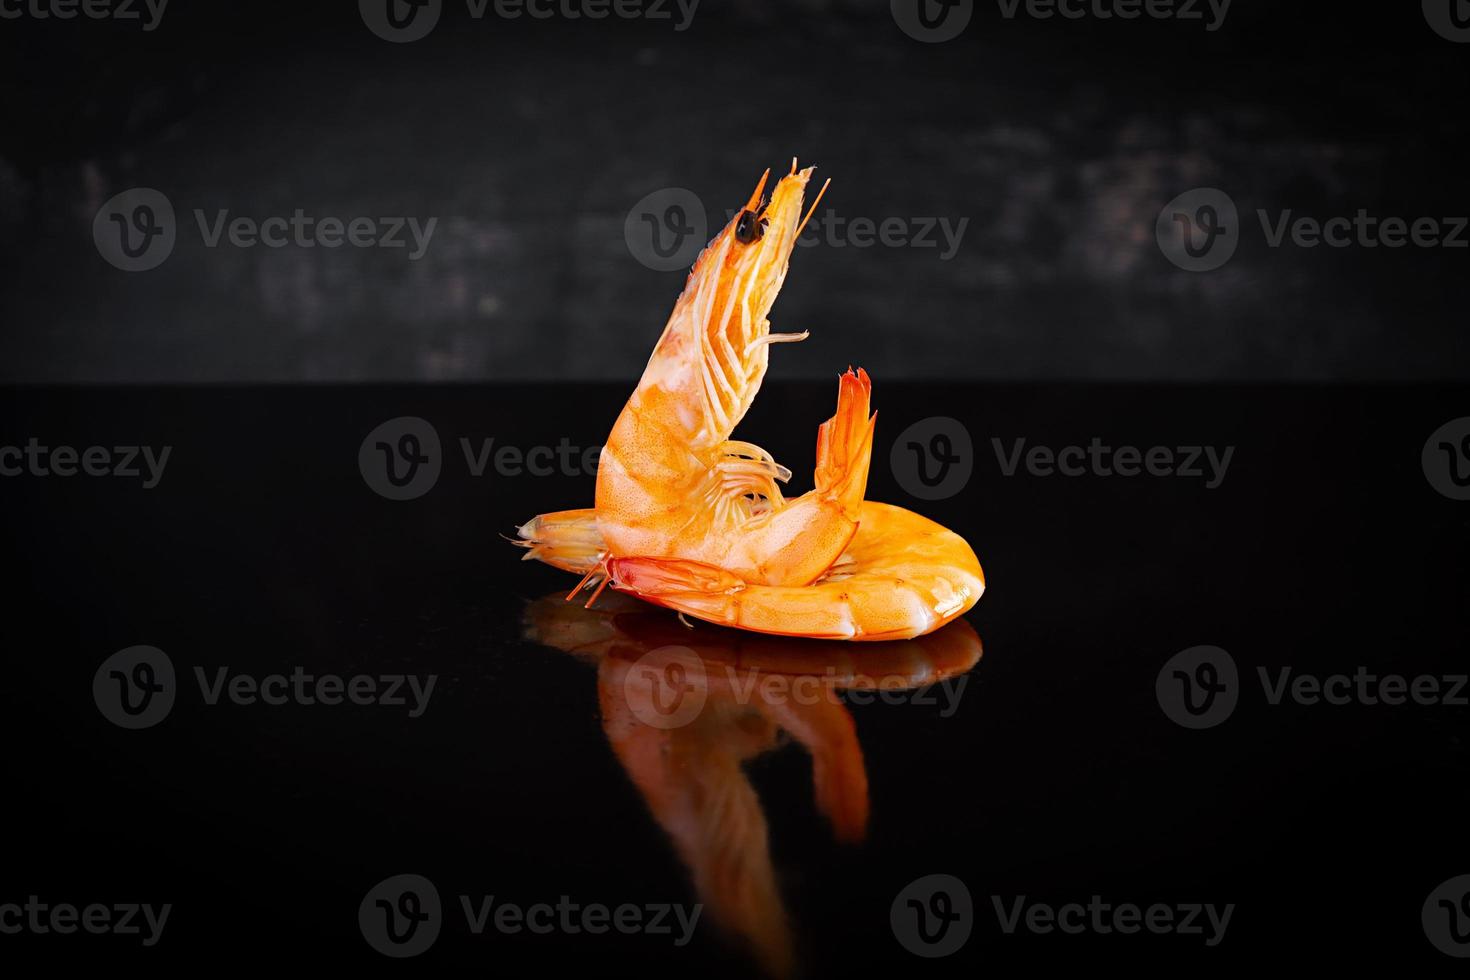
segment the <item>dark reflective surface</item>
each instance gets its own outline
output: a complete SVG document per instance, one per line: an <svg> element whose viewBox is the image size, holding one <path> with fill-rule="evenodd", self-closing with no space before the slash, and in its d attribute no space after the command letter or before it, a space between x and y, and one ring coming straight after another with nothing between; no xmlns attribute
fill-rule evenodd
<svg viewBox="0 0 1470 980"><path fill-rule="evenodd" d="M914 507L973 541L987 572L988 592L967 619L986 650L974 668L888 702L851 687L792 711L767 708L747 680L826 672L831 654L792 649L611 605L583 614L540 598L572 585L567 574L529 562L499 537L539 510L586 505L590 473L471 475L460 446L595 446L627 392L623 387L25 390L0 392L0 445L172 446L161 482L147 491L125 476L0 479L11 580L3 596L6 666L0 701L7 839L0 902L173 903L162 940L148 949L124 936L0 934L0 956L16 964L279 965L310 961L362 972L396 966L365 943L357 912L369 891L392 875L419 874L436 886L445 918L436 941L409 968L736 977L792 964L808 977L1124 966L1223 973L1275 958L1429 971L1455 964L1429 943L1419 918L1430 891L1465 869L1466 750L1463 706L1271 703L1259 676L1462 675L1469 530L1462 507L1427 482L1421 456L1430 433L1467 411L1464 390L885 385L880 378L872 497ZM1226 479L1211 491L1197 479L1004 475L993 447L1086 445L1094 436L1114 446L1235 446ZM1091 902L1234 904L1223 943L1182 935L1007 932L994 904ZM708 905L688 943L667 934L471 930L461 900L478 913L486 896L501 904ZM717 682L733 664L746 700L721 698L680 729L651 728L625 696L645 646L694 649ZM418 717L406 682L401 705L208 703L221 670L259 680L274 674L436 678ZM167 652L179 681L176 702L159 725L127 732L99 712L92 685L105 658L139 643ZM389 501L367 486L357 464L364 436L400 415L431 422L444 452L437 483L417 500ZM1214 728L1186 730L1161 710L1156 683L1171 657L1204 643L1229 651L1242 684L1234 714ZM895 938L891 908L910 883L939 873L967 884L975 917L968 943L947 958L919 959ZM932 415L957 419L971 435L973 476L956 496L921 502L893 473L895 440L908 425ZM817 424L830 412L831 386L771 383L741 429L806 478ZM920 646L881 675L957 669L975 658ZM869 647L840 649L833 685L876 672Z"/></svg>
<svg viewBox="0 0 1470 980"><path fill-rule="evenodd" d="M527 637L573 654L597 666L598 700L608 741L687 868L711 922L749 947L767 973L784 978L796 972L790 916L778 886L764 807L743 766L794 739L811 757L813 800L839 842L859 845L866 837L870 806L867 771L852 717L839 692L867 692L891 701L925 700L932 692L910 693L968 672L982 655L979 638L964 619L913 641L868 644L856 652L851 644L762 636L705 626L683 627L665 611L618 594L609 595L591 611L555 592L527 609Z"/></svg>

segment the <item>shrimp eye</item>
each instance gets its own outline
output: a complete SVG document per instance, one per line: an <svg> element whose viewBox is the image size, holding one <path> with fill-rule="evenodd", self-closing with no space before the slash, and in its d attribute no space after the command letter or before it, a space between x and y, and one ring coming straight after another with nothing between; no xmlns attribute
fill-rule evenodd
<svg viewBox="0 0 1470 980"><path fill-rule="evenodd" d="M742 244L750 244L760 239L764 233L769 220L758 216L755 212L745 210L738 216L735 232L736 239Z"/></svg>

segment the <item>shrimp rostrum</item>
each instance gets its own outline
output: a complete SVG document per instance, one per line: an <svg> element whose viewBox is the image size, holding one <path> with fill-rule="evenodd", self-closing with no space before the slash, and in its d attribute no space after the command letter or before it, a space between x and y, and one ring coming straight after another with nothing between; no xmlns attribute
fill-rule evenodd
<svg viewBox="0 0 1470 980"><path fill-rule="evenodd" d="M840 378L836 412L818 428L813 491L788 500L780 489L792 473L757 445L731 438L765 377L771 343L805 339L806 334L772 334L768 318L802 227L802 201L812 170L794 164L765 200L766 173L747 203L701 252L636 388L623 408L601 453L593 508L541 515L518 529L526 555L583 575L578 587L597 585L591 599L606 585L711 622L766 633L861 640L895 639L928 633L973 607L985 585L975 552L958 535L903 509L864 501L877 415L870 413L871 384L866 372L849 370Z"/></svg>

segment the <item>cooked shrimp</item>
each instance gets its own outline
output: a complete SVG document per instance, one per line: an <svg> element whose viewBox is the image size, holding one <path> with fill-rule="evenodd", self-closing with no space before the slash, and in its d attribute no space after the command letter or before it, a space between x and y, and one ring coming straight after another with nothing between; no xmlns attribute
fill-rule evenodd
<svg viewBox="0 0 1470 980"><path fill-rule="evenodd" d="M848 370L840 379L836 413L818 428L814 491L787 501L778 486L792 475L760 447L730 438L761 386L771 342L807 336L771 334L768 318L805 220L797 221L811 170L798 170L794 160L791 173L779 180L767 204L762 197L770 172L763 176L746 205L701 253L637 387L622 410L601 455L594 508L542 515L518 529L527 555L584 576L572 594L599 578L590 605L607 585L710 622L771 634L861 640L911 638L934 630L972 608L984 589L983 573L973 551L959 535L901 508L864 501L877 415L868 412L872 386L866 372Z"/></svg>
<svg viewBox="0 0 1470 980"><path fill-rule="evenodd" d="M912 638L934 631L972 608L985 589L983 571L972 549L958 534L904 508L865 500L859 508L858 529L842 556L814 583L807 586L775 586L749 582L718 565L687 560L629 557L600 560L601 549L593 543L601 522L596 510L565 511L540 517L520 528L528 558L536 558L572 572L587 574L605 566L613 587L702 620L762 633L864 641Z"/></svg>
<svg viewBox="0 0 1470 980"><path fill-rule="evenodd" d="M612 429L599 463L595 500L599 527L609 558L633 556L715 563L744 581L772 585L806 585L818 578L850 542L866 487L874 421L868 410L870 386L866 373L847 373L841 380L836 414L819 428L815 490L788 502L777 486L792 474L758 446L729 438L758 391L767 367L769 343L803 339L807 334L772 335L767 317L783 282L798 235L803 194L812 169L797 170L793 160L792 172L779 180L768 203L761 203L767 172L745 206L700 254L640 381Z"/></svg>

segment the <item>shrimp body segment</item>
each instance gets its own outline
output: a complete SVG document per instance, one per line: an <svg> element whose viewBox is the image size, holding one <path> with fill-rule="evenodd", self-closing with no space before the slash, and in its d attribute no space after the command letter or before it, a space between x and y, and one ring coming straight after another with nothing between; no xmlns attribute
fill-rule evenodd
<svg viewBox="0 0 1470 980"><path fill-rule="evenodd" d="M751 582L804 585L814 581L840 554L855 532L857 511L865 492L874 419L869 412L870 383L865 373L848 373L840 382L837 412L819 431L815 490L788 502L778 486L792 475L761 448L729 438L755 397L767 369L769 344L806 335L771 335L767 316L784 280L798 233L804 191L812 171L795 168L778 182L768 203L762 203L763 177L747 205L702 251L639 383L613 427L599 462L595 504L609 557L645 556L715 563Z"/></svg>
<svg viewBox="0 0 1470 980"><path fill-rule="evenodd" d="M904 508L868 501L862 504L859 529L841 560L813 585L802 587L746 583L711 566L642 558L614 559L608 563L612 584L650 601L716 623L764 633L834 639L873 641L911 638L932 632L972 608L984 590L983 572L973 551L959 535Z"/></svg>

